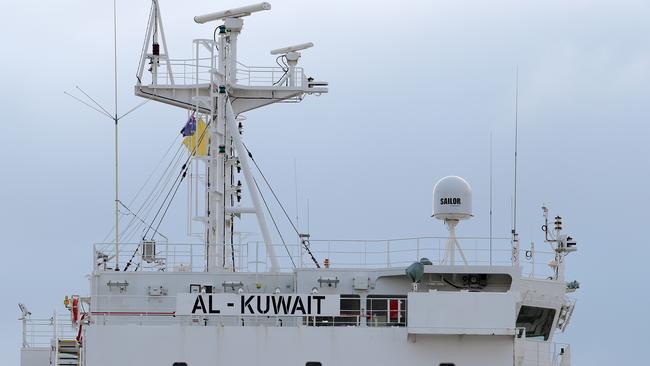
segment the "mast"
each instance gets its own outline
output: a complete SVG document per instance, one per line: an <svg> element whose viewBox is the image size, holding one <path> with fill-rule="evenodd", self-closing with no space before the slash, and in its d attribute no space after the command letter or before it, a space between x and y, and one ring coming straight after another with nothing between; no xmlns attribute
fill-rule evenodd
<svg viewBox="0 0 650 366"><path fill-rule="evenodd" d="M144 51L153 45L152 54L143 53L139 66L138 81L135 88L136 95L180 107L204 115L207 120L206 136L200 138L208 139L207 155L200 159L205 161L207 180L205 190L206 203L205 216L199 218L205 225L206 270L210 272L223 271L235 271L234 227L236 219L245 214L255 215L270 263L270 271L278 271L280 266L273 243L272 235L267 224L260 190L250 168L250 154L243 141L243 133L237 118L243 112L286 100L301 101L305 94L319 94L327 92L327 82L318 82L306 77L297 64L301 55L298 51L314 46L310 43L270 51L279 58L285 58L291 67L286 68L248 67L238 62L238 37L243 27L243 18L257 12L271 9L270 3L262 3L194 17L194 21L201 24L216 21L223 22L214 31L214 38L195 40L197 47L195 59L185 66L193 68L196 78L187 83L185 78L177 78L179 84L175 83L170 65L180 62L171 63L168 57L158 3L154 0L145 42ZM165 55L156 54L156 28L159 23ZM202 65L198 50L199 44L210 51L209 65ZM143 83L143 71L148 58L152 63L150 84ZM240 204L245 189L253 207L245 207ZM156 67L158 59L166 61L166 69ZM210 76L198 77L199 73L207 69ZM238 72L243 76L239 81Z"/></svg>
<svg viewBox="0 0 650 366"><path fill-rule="evenodd" d="M516 71L515 108L514 145L514 174L513 181L514 179L513 208L513 214L512 239L511 237L512 245L512 256L511 260L513 266L519 266L519 239L517 231L517 175L518 143L518 98L519 88L518 65Z"/></svg>
<svg viewBox="0 0 650 366"><path fill-rule="evenodd" d="M114 131L115 151L114 150L115 157L115 245L116 261L115 270L119 272L119 201L119 184L118 135L118 85L117 62L117 35L116 4L116 0L114 0L113 8L114 34Z"/></svg>

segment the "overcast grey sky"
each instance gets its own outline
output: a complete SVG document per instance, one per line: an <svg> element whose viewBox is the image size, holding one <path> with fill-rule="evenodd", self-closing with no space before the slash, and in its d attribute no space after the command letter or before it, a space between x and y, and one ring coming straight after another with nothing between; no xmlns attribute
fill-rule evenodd
<svg viewBox="0 0 650 366"><path fill-rule="evenodd" d="M293 208L294 187L293 164L297 159L301 208L309 198L311 235L316 238L378 238L446 234L441 224L430 219L431 188L440 177L452 174L464 176L474 187L475 218L459 227L459 235L488 235L489 133L493 133L495 235L506 235L510 231L515 68L519 66L519 226L523 243L541 242L541 203L565 218L565 227L579 242L579 252L569 257L567 278L581 281L577 308L568 331L557 339L572 342L575 365L643 364L648 343L650 286L644 275L650 253L647 238L650 136L650 50L648 46L650 4L646 1L339 1L275 1L272 11L249 18L240 41L240 60L253 65L274 65L269 49L310 41L317 45L303 54L302 64L311 75L331 83L330 95L308 98L301 104L278 105L247 114L246 140L280 195ZM35 315L48 316L67 294L88 292L85 275L91 270L91 242L101 240L112 225L113 196L112 123L63 95L79 85L112 109L112 1L2 1L0 11L2 133L0 139L0 224L4 263L1 267L0 348L4 364L18 364L20 337L17 302L26 302ZM131 198L183 124L185 112L151 102L124 121L120 129L123 199ZM119 88L121 111L137 103L132 90L149 8L149 1L118 1ZM211 37L211 27L194 24L192 15L246 4L238 0L177 2L160 0L172 57L191 57L191 39ZM176 240L184 240L183 203L179 203L161 228Z"/></svg>

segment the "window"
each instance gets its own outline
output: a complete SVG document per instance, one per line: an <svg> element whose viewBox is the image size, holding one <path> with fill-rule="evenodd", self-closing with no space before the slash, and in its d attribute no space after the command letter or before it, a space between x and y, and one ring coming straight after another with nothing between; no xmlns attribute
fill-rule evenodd
<svg viewBox="0 0 650 366"><path fill-rule="evenodd" d="M361 304L359 295L341 295L340 302L340 317L334 317L334 325L339 326L355 326L359 325L361 313Z"/></svg>
<svg viewBox="0 0 650 366"><path fill-rule="evenodd" d="M303 317L303 324L314 326L358 326L360 321L361 313L361 307L360 296L355 294L342 294L340 297L340 316L332 317Z"/></svg>
<svg viewBox="0 0 650 366"><path fill-rule="evenodd" d="M516 327L521 328L525 328L526 332L526 338L543 338L543 340L548 340L554 320L556 311L554 309L529 306L523 306L521 308L516 323Z"/></svg>
<svg viewBox="0 0 650 366"><path fill-rule="evenodd" d="M368 326L406 326L406 319L407 301L406 296L400 295L369 295L367 298L367 302Z"/></svg>
<svg viewBox="0 0 650 366"><path fill-rule="evenodd" d="M320 362L308 361L310 362L306 362L306 366L322 366L322 363Z"/></svg>

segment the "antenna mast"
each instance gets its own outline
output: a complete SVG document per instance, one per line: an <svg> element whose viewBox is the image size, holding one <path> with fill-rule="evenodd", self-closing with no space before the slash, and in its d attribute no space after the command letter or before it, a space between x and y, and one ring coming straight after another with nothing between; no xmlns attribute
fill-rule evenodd
<svg viewBox="0 0 650 366"><path fill-rule="evenodd" d="M85 101L65 91L63 93L112 120L114 124L114 136L115 176L115 207L114 211L115 215L115 223L114 225L115 237L114 241L115 245L115 271L120 271L119 260L119 242L120 238L119 225L119 209L120 205L124 205L119 199L119 177L118 132L118 122L122 119L148 102L150 98L136 105L121 115L118 115L118 87L117 42L117 27L116 4L116 0L113 1L114 49L114 110L113 114L109 113L108 109L100 104L85 91L77 85L76 87L85 97L89 101Z"/></svg>
<svg viewBox="0 0 650 366"><path fill-rule="evenodd" d="M513 209L513 217L512 240L512 262L513 266L518 265L519 259L519 240L518 235L516 230L517 218L517 163L518 141L518 65L516 68L516 78L515 101L515 125L514 148L514 186Z"/></svg>
<svg viewBox="0 0 650 366"><path fill-rule="evenodd" d="M113 0L113 6L114 36L114 119L115 141L115 243L116 259L115 257L116 265L115 270L119 272L119 189L118 142L118 83L117 60L117 35L116 4L116 0Z"/></svg>
<svg viewBox="0 0 650 366"><path fill-rule="evenodd" d="M493 232L493 146L492 129L490 132L490 152L489 156L490 160L489 167L489 224L489 262L492 266L492 250L493 242L492 244Z"/></svg>

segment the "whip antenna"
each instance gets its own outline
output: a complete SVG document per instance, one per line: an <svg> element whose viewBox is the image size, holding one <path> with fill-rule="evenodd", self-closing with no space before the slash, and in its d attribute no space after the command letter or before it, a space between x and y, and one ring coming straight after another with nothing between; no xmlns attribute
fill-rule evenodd
<svg viewBox="0 0 650 366"><path fill-rule="evenodd" d="M132 112L136 110L148 102L149 98L130 109L120 116L118 113L118 92L117 47L117 23L116 0L113 1L114 53L114 112L112 114L85 91L77 85L76 87L88 101L83 100L83 99L65 91L64 94L74 99L113 121L114 127L115 185L115 222L114 226L115 232L115 262L116 260L115 270L119 271L119 209L121 202L119 199L119 177L118 132L118 122Z"/></svg>
<svg viewBox="0 0 650 366"><path fill-rule="evenodd" d="M492 129L490 132L490 142L489 146L490 150L489 159L490 157L489 170L489 250L489 262L492 266L492 249L493 245L492 241L493 237L493 146Z"/></svg>
<svg viewBox="0 0 650 366"><path fill-rule="evenodd" d="M516 79L515 102L515 125L514 148L514 201L513 224L513 234L516 234L517 214L517 170L518 148L518 65L516 71Z"/></svg>
<svg viewBox="0 0 650 366"><path fill-rule="evenodd" d="M512 258L511 258L513 266L518 264L519 260L519 241L516 229L517 219L517 181L518 135L518 66L516 67L515 104L515 119L514 154L514 183L513 206L513 214L512 241Z"/></svg>

